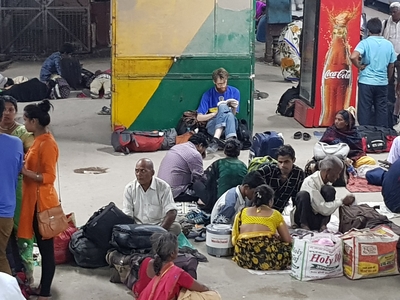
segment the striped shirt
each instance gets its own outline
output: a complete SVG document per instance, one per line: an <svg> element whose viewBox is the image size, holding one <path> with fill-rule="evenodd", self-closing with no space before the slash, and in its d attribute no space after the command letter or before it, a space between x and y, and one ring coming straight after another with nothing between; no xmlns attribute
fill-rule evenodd
<svg viewBox="0 0 400 300"><path fill-rule="evenodd" d="M272 163L267 165L261 169L259 171L265 179L267 184L275 191L274 198L274 202L273 209L277 209L281 214L287 205L291 197L294 200L296 196L300 189L305 177L304 171L299 167L294 165L292 170L289 174L287 179L282 182L280 178L282 174L281 171L276 163Z"/></svg>
<svg viewBox="0 0 400 300"><path fill-rule="evenodd" d="M194 144L190 142L176 145L169 150L161 162L158 173L158 177L168 183L171 187L174 198L185 192L195 180L201 178L204 172L203 167L203 160L201 155L196 148Z"/></svg>

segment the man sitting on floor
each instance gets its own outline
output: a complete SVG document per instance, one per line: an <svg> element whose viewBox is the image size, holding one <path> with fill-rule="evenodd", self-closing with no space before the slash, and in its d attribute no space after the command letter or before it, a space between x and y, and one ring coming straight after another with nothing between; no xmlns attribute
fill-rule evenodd
<svg viewBox="0 0 400 300"><path fill-rule="evenodd" d="M354 202L355 198L352 194L348 195L343 199L336 199L333 201L329 201L328 196L324 195L327 199L321 194L321 190L324 185L335 182L340 176L343 170L344 166L343 162L338 158L334 156L328 156L320 162L320 170L305 178L300 191L297 195L295 201L295 208L292 212L294 227L300 227L304 229L311 230L321 231L325 230L331 216L340 205L350 205Z"/></svg>
<svg viewBox="0 0 400 300"><path fill-rule="evenodd" d="M123 199L123 212L128 215L134 218L137 223L142 224L152 224L159 225L169 231L177 235L181 233L181 228L178 222L174 222L177 215L177 209L172 194L170 186L164 181L154 176L154 167L153 162L149 159L145 158L138 161L135 168L136 179L129 183L125 188Z"/></svg>
<svg viewBox="0 0 400 300"><path fill-rule="evenodd" d="M218 147L223 148L223 142L219 140L224 130L225 132L225 138L236 138L237 120L235 116L239 111L240 93L238 89L228 85L228 73L224 68L219 68L213 72L212 77L215 86L203 94L200 104L197 110L198 114L197 120L201 122L207 121L206 127L209 134L214 136L214 140L209 149L218 149Z"/></svg>
<svg viewBox="0 0 400 300"><path fill-rule="evenodd" d="M389 169L385 174L383 179L382 188L382 194L385 204L390 211L394 213L400 213L400 157L391 165Z"/></svg>
<svg viewBox="0 0 400 300"><path fill-rule="evenodd" d="M245 176L241 185L234 187L230 189L221 196L216 203L212 211L211 216L211 223L226 224L233 224L234 218L236 214L246 206L246 200L252 200L255 188L265 183L264 179L258 171L252 171Z"/></svg>
<svg viewBox="0 0 400 300"><path fill-rule="evenodd" d="M206 136L201 133L197 133L190 137L189 141L185 143L173 146L166 154L161 162L158 173L158 177L166 181L171 186L173 196L176 202L196 202L200 199L206 197L206 193L204 181L203 157L208 146L208 142Z"/></svg>
<svg viewBox="0 0 400 300"><path fill-rule="evenodd" d="M51 54L44 62L41 69L40 74L40 81L47 83L50 80L52 75L57 75L61 76L62 75L61 64L61 60L63 56L67 56L72 54L74 52L75 48L71 43L64 43L60 50Z"/></svg>
<svg viewBox="0 0 400 300"><path fill-rule="evenodd" d="M266 182L274 191L274 203L272 208L282 213L291 198L294 200L302 185L305 175L303 170L294 164L296 160L294 149L289 145L283 145L278 149L277 158L278 163L271 163L260 169L259 171L263 176Z"/></svg>

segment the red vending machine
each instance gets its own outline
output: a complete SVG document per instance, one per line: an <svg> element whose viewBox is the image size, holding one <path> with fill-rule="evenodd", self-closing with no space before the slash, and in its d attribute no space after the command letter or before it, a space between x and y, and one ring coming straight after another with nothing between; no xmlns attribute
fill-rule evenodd
<svg viewBox="0 0 400 300"><path fill-rule="evenodd" d="M363 1L357 0L306 0L304 4L304 15L302 37L301 58L300 99L296 101L294 118L305 127L325 127L333 124L336 112L351 106L356 106L356 95L358 70L351 65L350 55L360 40L360 27Z"/></svg>

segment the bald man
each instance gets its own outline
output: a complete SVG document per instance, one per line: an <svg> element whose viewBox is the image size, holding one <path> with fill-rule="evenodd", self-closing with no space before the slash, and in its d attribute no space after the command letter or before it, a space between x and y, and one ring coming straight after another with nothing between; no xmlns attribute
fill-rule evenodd
<svg viewBox="0 0 400 300"><path fill-rule="evenodd" d="M174 221L177 214L177 209L170 186L165 181L154 176L155 172L153 162L149 159L145 158L138 161L135 168L136 179L129 183L125 188L123 199L123 209L124 213L134 218L138 224L150 224L159 225L172 233L179 235L181 231L180 223Z"/></svg>
<svg viewBox="0 0 400 300"><path fill-rule="evenodd" d="M325 185L328 185L336 181L340 176L344 167L344 163L338 158L334 156L328 156L320 162L320 170L305 178L300 190L295 199L294 222L294 227L300 227L309 230L324 231L330 220L330 216L335 212L337 208L343 204L346 205L350 205L354 202L355 198L351 193L342 199L329 199L321 194L321 191Z"/></svg>

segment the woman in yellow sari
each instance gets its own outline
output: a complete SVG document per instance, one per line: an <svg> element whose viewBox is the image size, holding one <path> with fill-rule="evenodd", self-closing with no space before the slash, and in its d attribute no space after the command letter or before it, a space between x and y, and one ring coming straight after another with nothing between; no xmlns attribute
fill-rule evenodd
<svg viewBox="0 0 400 300"><path fill-rule="evenodd" d="M255 189L253 201L254 207L244 208L235 218L232 235L232 240L234 247L234 255L233 260L241 267L246 269L261 270L285 270L291 265L291 237L289 233L288 228L280 212L271 208L273 206L274 192L268 185L261 185Z"/></svg>
<svg viewBox="0 0 400 300"><path fill-rule="evenodd" d="M32 145L35 137L25 129L25 126L15 121L16 115L18 110L17 101L16 99L10 96L0 96L5 102L5 109L3 112L3 117L0 123L0 132L3 133L15 136L21 139L23 143L25 154ZM27 278L31 281L33 277L33 239L18 239L18 245L19 251L23 262ZM20 216L22 197L22 175L20 175L18 180L16 206L14 218L14 232L17 232Z"/></svg>

